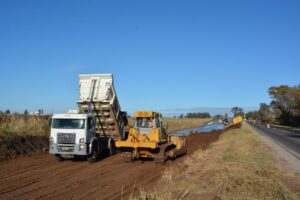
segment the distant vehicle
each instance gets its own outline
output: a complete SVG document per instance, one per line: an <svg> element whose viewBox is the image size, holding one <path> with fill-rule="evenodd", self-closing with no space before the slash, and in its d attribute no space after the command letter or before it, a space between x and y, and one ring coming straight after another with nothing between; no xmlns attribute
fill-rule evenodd
<svg viewBox="0 0 300 200"><path fill-rule="evenodd" d="M241 127L242 125L243 120L242 116L236 116L233 118L225 118L222 123L224 124L225 128L233 127L234 126Z"/></svg>
<svg viewBox="0 0 300 200"><path fill-rule="evenodd" d="M51 120L51 127L50 138L49 153L54 155L57 160L61 161L67 158L84 157L90 162L95 162L101 157L116 154L115 139L123 140L127 139L127 135L125 129L127 125L127 112L122 112L116 95L113 83L113 78L112 74L92 74L90 75L79 75L80 79L80 84L79 88L80 92L80 99L77 103L79 108L79 113L73 112L65 114L54 114Z"/></svg>

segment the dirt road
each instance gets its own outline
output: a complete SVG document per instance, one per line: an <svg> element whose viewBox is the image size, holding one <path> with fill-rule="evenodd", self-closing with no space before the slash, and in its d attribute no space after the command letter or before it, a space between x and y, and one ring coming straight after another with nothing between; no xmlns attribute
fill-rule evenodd
<svg viewBox="0 0 300 200"><path fill-rule="evenodd" d="M85 161L65 161L61 163L56 162L52 155L40 153L31 156L10 161L0 166L0 199L93 199L127 199L133 192L141 187L148 191L152 190L162 173L163 169L171 165L176 165L176 163L184 158L184 156L174 161L169 161L165 164L160 164L149 161L129 163L124 163L119 154L105 159L94 164L90 164ZM187 136L186 141L188 151L188 155L199 148L206 149L209 144L218 140L219 136L222 132L219 131L208 134L194 134Z"/></svg>

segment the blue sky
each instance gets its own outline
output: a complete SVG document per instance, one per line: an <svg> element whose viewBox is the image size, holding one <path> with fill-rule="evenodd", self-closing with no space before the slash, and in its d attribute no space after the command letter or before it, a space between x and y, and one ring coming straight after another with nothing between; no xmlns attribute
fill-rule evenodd
<svg viewBox="0 0 300 200"><path fill-rule="evenodd" d="M239 106L251 109L258 106L259 102L270 102L267 90L270 86L284 84L295 85L300 83L300 1L278 1L274 0L256 1L174 1L151 0L127 1L82 1L70 0L29 1L0 0L0 109L22 112L26 109L33 111L42 107L47 112L64 112L70 108L75 108L78 97L78 73L114 73L115 85L122 108L131 112L137 110L160 110L166 113L175 113L195 110L199 111L219 108L220 112L228 107Z"/></svg>

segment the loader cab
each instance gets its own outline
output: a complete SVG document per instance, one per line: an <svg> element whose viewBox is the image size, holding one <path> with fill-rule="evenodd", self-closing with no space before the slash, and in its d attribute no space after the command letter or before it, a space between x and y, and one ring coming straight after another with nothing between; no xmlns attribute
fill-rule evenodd
<svg viewBox="0 0 300 200"><path fill-rule="evenodd" d="M135 122L134 127L138 132L141 135L150 135L153 129L158 129L160 133L164 132L163 131L162 120L162 116L160 113L154 112L136 112L135 115ZM161 135L163 134L159 134Z"/></svg>

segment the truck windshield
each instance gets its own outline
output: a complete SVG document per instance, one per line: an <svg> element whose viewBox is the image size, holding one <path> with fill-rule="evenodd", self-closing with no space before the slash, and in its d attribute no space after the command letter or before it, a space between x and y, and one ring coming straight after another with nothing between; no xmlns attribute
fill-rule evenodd
<svg viewBox="0 0 300 200"><path fill-rule="evenodd" d="M137 118L136 121L136 127L139 128L152 128L154 127L153 118Z"/></svg>
<svg viewBox="0 0 300 200"><path fill-rule="evenodd" d="M85 119L53 119L52 124L52 128L61 129L84 129L85 127Z"/></svg>

